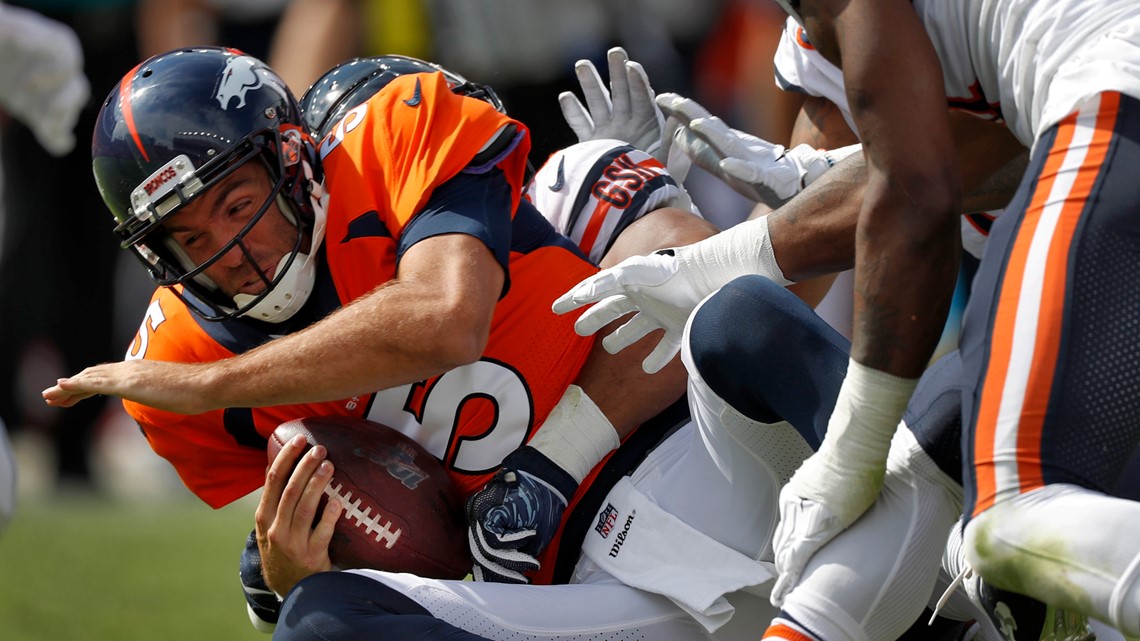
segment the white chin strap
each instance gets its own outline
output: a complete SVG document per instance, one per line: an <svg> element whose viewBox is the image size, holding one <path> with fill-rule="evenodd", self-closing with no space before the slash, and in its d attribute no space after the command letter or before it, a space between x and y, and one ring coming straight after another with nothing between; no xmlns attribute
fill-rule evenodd
<svg viewBox="0 0 1140 641"><path fill-rule="evenodd" d="M316 255L325 231L327 195L323 189L323 185L313 181L311 200L314 211L314 223L309 254L297 253L288 269L266 295L255 305L240 315L270 323L279 323L288 320L306 303L315 286L316 268ZM254 299L257 295L239 293L233 296L234 303L239 309ZM291 256L287 254L278 264L275 274L279 273ZM311 171L306 162L304 169L311 179Z"/></svg>

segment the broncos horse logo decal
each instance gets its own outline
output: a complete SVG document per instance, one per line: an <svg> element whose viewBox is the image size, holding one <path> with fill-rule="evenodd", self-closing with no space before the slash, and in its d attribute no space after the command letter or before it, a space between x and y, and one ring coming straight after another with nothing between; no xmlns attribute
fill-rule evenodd
<svg viewBox="0 0 1140 641"><path fill-rule="evenodd" d="M232 98L237 97L239 101L236 108L243 108L246 103L245 97L247 92L262 86L262 78L254 71L257 60L249 56L237 56L228 61L221 77L216 96L223 110L227 110Z"/></svg>

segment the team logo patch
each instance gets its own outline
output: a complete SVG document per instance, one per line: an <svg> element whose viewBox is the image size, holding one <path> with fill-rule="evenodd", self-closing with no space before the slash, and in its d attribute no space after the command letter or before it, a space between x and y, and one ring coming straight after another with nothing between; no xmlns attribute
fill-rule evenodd
<svg viewBox="0 0 1140 641"><path fill-rule="evenodd" d="M594 530L599 533L602 538L607 538L614 528L618 518L618 511L612 504L608 504L599 515L597 524Z"/></svg>
<svg viewBox="0 0 1140 641"><path fill-rule="evenodd" d="M238 98L237 109L245 107L246 103L246 92L262 87L262 79L255 71L257 60L249 56L237 56L230 59L222 73L216 96L222 110L227 110L233 98Z"/></svg>

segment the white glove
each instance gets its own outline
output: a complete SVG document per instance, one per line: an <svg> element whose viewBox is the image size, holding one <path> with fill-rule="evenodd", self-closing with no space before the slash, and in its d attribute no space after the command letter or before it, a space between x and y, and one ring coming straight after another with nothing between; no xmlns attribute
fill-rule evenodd
<svg viewBox="0 0 1140 641"><path fill-rule="evenodd" d="M642 65L629 59L623 47L609 49L607 56L611 86L607 89L593 63L583 58L574 65L587 106L582 104L573 92L564 92L559 95L559 101L565 120L581 142L600 139L618 139L653 155L660 148L664 118L654 102L654 93Z"/></svg>
<svg viewBox="0 0 1140 641"><path fill-rule="evenodd" d="M55 156L63 156L75 147L74 128L80 113L90 95L89 83L83 73L83 56L81 46L75 33L67 26L31 11L0 5L0 106L31 129L42 146Z"/></svg>
<svg viewBox="0 0 1140 641"><path fill-rule="evenodd" d="M673 143L699 166L720 179L746 198L777 208L816 179L837 162L862 148L859 144L831 151L817 150L805 144L789 149L729 127L719 118L713 116L697 102L676 94L666 93L657 97L657 104L669 119L682 123L673 135Z"/></svg>
<svg viewBox="0 0 1140 641"><path fill-rule="evenodd" d="M761 274L782 285L788 284L776 264L768 235L766 218L762 217L739 225L693 245L661 250L647 256L633 256L584 280L554 302L552 311L562 314L591 303L598 303L582 314L575 324L576 333L588 336L631 311L639 313L603 339L603 346L609 353L615 353L636 342L655 329L665 329L665 335L643 363L644 371L651 374L661 370L679 350L686 320L701 300L735 278L749 274Z"/></svg>
<svg viewBox="0 0 1140 641"><path fill-rule="evenodd" d="M773 546L778 577L770 597L773 605L780 608L785 597L798 583L802 572L816 552L861 516L876 500L885 478L886 462L892 438L918 379L905 379L872 369L850 359L847 372L828 425L827 433L819 450L805 461L779 493L780 520L774 535Z"/></svg>

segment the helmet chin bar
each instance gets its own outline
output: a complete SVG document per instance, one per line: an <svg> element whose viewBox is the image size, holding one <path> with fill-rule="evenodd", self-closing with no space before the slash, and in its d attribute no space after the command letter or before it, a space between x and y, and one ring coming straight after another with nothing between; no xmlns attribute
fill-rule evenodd
<svg viewBox="0 0 1140 641"><path fill-rule="evenodd" d="M315 285L316 275L316 256L325 231L327 197L320 183L313 181L311 168L306 161L302 161L306 176L312 186L310 198L314 213L314 223L309 253L291 253L284 256L279 263L275 272L274 282L268 285L268 291L257 295L238 293L233 298L236 308L240 310L250 306L238 315L270 323L279 323L288 320L306 303ZM279 203L283 213L290 217L296 216L284 201Z"/></svg>

